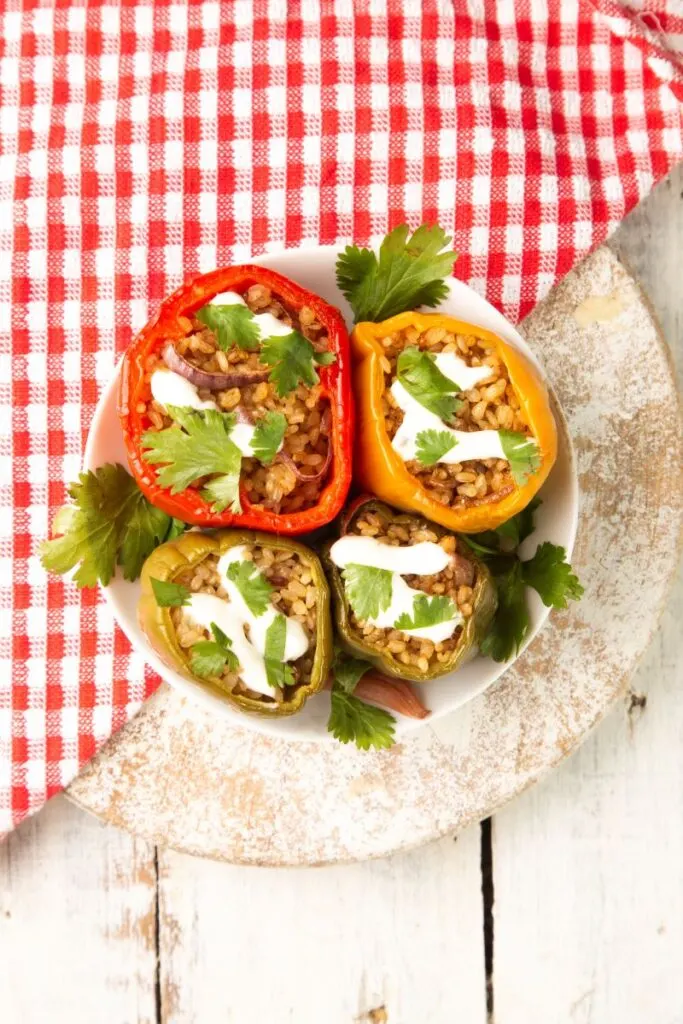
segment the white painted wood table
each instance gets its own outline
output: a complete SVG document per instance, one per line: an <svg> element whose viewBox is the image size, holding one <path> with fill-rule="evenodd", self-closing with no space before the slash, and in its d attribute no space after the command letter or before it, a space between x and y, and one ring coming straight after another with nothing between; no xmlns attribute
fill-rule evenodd
<svg viewBox="0 0 683 1024"><path fill-rule="evenodd" d="M0 846L0 1024L383 1024L627 1024L683 1024L683 648L680 621L683 610L683 586L680 577L658 631L634 679L628 696L569 762L483 825L415 851L372 863L317 869L266 869L227 866L163 850L103 825L59 797ZM683 366L683 172L679 168L622 226L611 243L646 288L681 370Z"/></svg>

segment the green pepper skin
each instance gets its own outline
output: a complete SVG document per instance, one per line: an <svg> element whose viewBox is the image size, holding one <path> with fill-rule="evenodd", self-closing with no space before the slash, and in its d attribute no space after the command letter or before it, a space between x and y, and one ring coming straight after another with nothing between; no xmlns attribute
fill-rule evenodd
<svg viewBox="0 0 683 1024"><path fill-rule="evenodd" d="M340 571L330 558L331 542L324 547L321 556L331 585L334 617L339 641L348 653L371 662L379 672L410 682L423 683L457 670L480 643L487 632L497 607L497 593L489 569L471 552L458 551L476 566L477 574L473 595L474 612L462 630L458 643L449 660L438 664L424 673L402 663L390 652L382 653L366 642L351 623L348 604ZM386 522L401 524L422 517L395 511L379 500L363 496L353 503L340 518L340 537L347 533L360 512L372 511ZM424 519L424 526L443 537L451 532Z"/></svg>
<svg viewBox="0 0 683 1024"><path fill-rule="evenodd" d="M186 678L208 690L217 698L242 711L272 717L284 717L300 711L309 696L320 691L324 686L330 670L333 646L329 588L320 561L314 552L295 540L255 531L227 529L213 533L189 532L159 546L147 559L141 573L142 594L138 606L138 621L153 649L165 664ZM297 553L310 570L317 594L317 607L315 651L310 683L299 685L290 700L279 703L267 703L241 695L233 695L214 682L194 675L190 669L188 656L178 643L169 608L157 606L150 580L174 581L181 572L191 566L196 566L211 554L221 555L230 548L239 545L254 545Z"/></svg>

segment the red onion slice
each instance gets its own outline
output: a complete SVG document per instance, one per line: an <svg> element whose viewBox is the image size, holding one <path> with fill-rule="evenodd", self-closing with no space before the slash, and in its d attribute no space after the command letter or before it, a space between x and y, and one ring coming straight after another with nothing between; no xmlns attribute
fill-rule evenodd
<svg viewBox="0 0 683 1024"><path fill-rule="evenodd" d="M276 455L276 460L286 465L300 482L312 482L321 479L328 472L332 459L332 446L328 441L328 446L325 458L322 467L314 473L308 474L302 472L288 453L281 451Z"/></svg>
<svg viewBox="0 0 683 1024"><path fill-rule="evenodd" d="M407 717L422 719L428 717L431 713L422 703L412 687L405 681L389 677L370 669L360 680L352 693L359 698L389 709ZM331 681L328 680L325 689L331 689Z"/></svg>
<svg viewBox="0 0 683 1024"><path fill-rule="evenodd" d="M173 344L169 342L164 348L161 354L165 364L169 369L183 377L198 388L206 388L213 391L259 383L267 381L270 374L270 369L243 371L236 370L228 373L203 371L191 364L178 353Z"/></svg>

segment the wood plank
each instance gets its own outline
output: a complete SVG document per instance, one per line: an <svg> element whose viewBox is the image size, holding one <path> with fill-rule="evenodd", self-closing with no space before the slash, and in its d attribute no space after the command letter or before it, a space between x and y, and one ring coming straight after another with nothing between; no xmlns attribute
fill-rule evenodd
<svg viewBox="0 0 683 1024"><path fill-rule="evenodd" d="M0 845L0 1020L9 1024L149 1024L156 1023L155 975L156 971L156 877L153 847L100 823L58 796Z"/></svg>
<svg viewBox="0 0 683 1024"><path fill-rule="evenodd" d="M657 634L633 680L629 698L588 741L571 762L495 817L493 825L494 939L493 997L496 1024L643 1024L682 1024L683 1002L680 973L683 944L683 758L683 690L681 686L681 614L683 610L683 579L678 581ZM614 240L615 247L643 283L677 356L680 370L683 365L683 299L680 288L680 253L683 248L683 168L679 168L624 224Z"/></svg>
<svg viewBox="0 0 683 1024"><path fill-rule="evenodd" d="M169 852L159 854L160 904L161 1020L166 1024L219 1021L223 1024L244 1024L251 1021L272 1024L366 1024L428 1022L432 1024L483 1024L486 1018L479 829L473 827L456 841L451 837L420 850L376 862L314 869L276 869L236 867Z"/></svg>

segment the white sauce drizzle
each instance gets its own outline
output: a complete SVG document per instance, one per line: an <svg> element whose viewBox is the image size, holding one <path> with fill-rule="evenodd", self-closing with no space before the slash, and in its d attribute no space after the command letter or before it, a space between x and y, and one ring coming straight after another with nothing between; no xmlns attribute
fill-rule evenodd
<svg viewBox="0 0 683 1024"><path fill-rule="evenodd" d="M444 352L435 354L435 363L440 372L450 380L455 383L465 392L475 387L480 383L494 375L492 368L488 366L470 366L455 354L451 352Z"/></svg>
<svg viewBox="0 0 683 1024"><path fill-rule="evenodd" d="M439 462L450 464L460 463L471 460L480 460L494 458L507 460L497 430L457 431L447 426L440 417L428 410L409 394L399 381L395 380L391 387L391 393L396 403L404 413L404 418L392 440L392 446L405 462L415 459L417 454L416 435L427 430L436 430L451 435L456 446L440 457Z"/></svg>
<svg viewBox="0 0 683 1024"><path fill-rule="evenodd" d="M219 409L214 400L203 400L199 397L197 388L189 381L174 371L167 369L160 369L153 372L150 384L153 397L160 404L166 407L170 405L200 410L205 409ZM229 436L244 457L254 457L252 443L256 428L255 424L245 423L236 423ZM285 442L281 441L277 451L281 450Z"/></svg>
<svg viewBox="0 0 683 1024"><path fill-rule="evenodd" d="M188 604L182 607L183 616L191 623L209 631L212 621L232 640L232 648L239 662L241 678L249 689L273 697L273 689L268 683L264 656L266 633L268 628L279 613L272 604L258 617L253 614L243 599L237 587L226 576L229 565L236 561L245 561L246 547L237 545L227 551L218 561L218 571L230 601L208 594L192 594ZM285 616L286 632L284 662L294 661L303 656L309 647L308 637L302 625L295 619ZM245 634L245 626L249 626L249 640Z"/></svg>
<svg viewBox="0 0 683 1024"><path fill-rule="evenodd" d="M441 546L433 542L420 542L412 546L394 546L385 544L371 537L347 535L334 543L329 551L331 559L340 569L351 563L392 571L392 595L389 607L377 616L366 621L380 628L394 628L394 623L403 612L412 616L414 609L414 599L420 595L425 596L423 592L410 587L402 578L402 574L431 575L440 572L450 564L450 557ZM435 643L442 642L452 636L455 630L465 620L457 609L452 619L434 625L403 631L406 635L429 640Z"/></svg>

